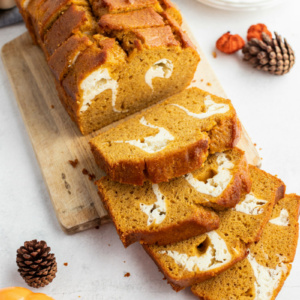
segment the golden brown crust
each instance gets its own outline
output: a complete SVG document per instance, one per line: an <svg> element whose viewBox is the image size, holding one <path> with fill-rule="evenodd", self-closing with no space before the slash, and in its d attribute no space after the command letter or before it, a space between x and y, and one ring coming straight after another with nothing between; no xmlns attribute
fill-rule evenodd
<svg viewBox="0 0 300 300"><path fill-rule="evenodd" d="M167 156L159 155L153 158L148 158L143 160L129 161L119 161L117 165L111 165L99 151L97 146L91 139L90 144L93 155L94 153L95 160L99 167L102 169L114 180L121 183L137 185L143 185L144 182L148 180L154 183L166 182L173 178L181 176L201 167L208 154L208 140L200 140L184 149L179 149L171 153Z"/></svg>
<svg viewBox="0 0 300 300"><path fill-rule="evenodd" d="M277 202L285 196L285 193L286 187L283 181L271 175L264 171L259 169L253 165L249 165L249 169L252 174L256 171L254 170L259 170L260 173L264 174L265 177L272 177L274 182L276 181L276 183L274 183L274 188L273 193L274 195L272 201L270 201L270 205L267 209L267 213L265 213L266 218L265 216L263 223L262 221L262 225L258 231L256 236L253 241L254 242L258 242L260 239L264 229L270 218L271 217L274 206Z"/></svg>
<svg viewBox="0 0 300 300"><path fill-rule="evenodd" d="M285 197L286 186L280 179L281 183L278 188L276 192L275 200L275 204L277 204L278 201Z"/></svg>
<svg viewBox="0 0 300 300"><path fill-rule="evenodd" d="M60 82L58 82L55 78L55 84L58 94L58 96L62 104L72 120L72 121L77 122L76 115L75 111L73 109L72 102L70 98L66 93Z"/></svg>
<svg viewBox="0 0 300 300"><path fill-rule="evenodd" d="M160 12L162 9L157 0L142 0L129 2L128 0L93 0L92 3L93 9L95 13L97 16L101 16L105 14L111 14L122 13L135 10L139 10L145 8L151 7Z"/></svg>
<svg viewBox="0 0 300 300"><path fill-rule="evenodd" d="M183 175L193 171L201 167L206 159L208 154L208 147L209 145L207 140L200 140L195 143L190 145L185 149L179 149L170 154L166 156L160 155L152 159L145 159L146 168L144 172L148 176L144 179L150 181L154 183L165 182L169 181L171 178L175 178Z"/></svg>
<svg viewBox="0 0 300 300"><path fill-rule="evenodd" d="M72 4L64 14L60 16L47 33L46 33L44 41L46 49L47 49L50 56L54 53L55 50L73 34L78 30L79 26L86 22L88 19L85 11L76 6Z"/></svg>
<svg viewBox="0 0 300 300"><path fill-rule="evenodd" d="M163 27L150 28L142 29L137 29L133 31L136 35L142 42L144 46L149 47L158 47L165 46L169 47L174 46L178 46L179 42L175 39L170 26L165 26Z"/></svg>
<svg viewBox="0 0 300 300"><path fill-rule="evenodd" d="M212 202L205 202L201 204L205 206L211 207L217 210L223 210L226 208L232 208L236 206L240 200L242 195L250 192L252 184L251 176L248 169L248 166L244 152L237 148L233 149L234 151L243 153L240 159L236 164L234 168L233 174L233 178L223 193Z"/></svg>
<svg viewBox="0 0 300 300"><path fill-rule="evenodd" d="M162 15L165 19L166 24L169 24L172 28L174 34L181 43L183 48L191 48L196 49L196 48L188 36L181 28L177 21L168 13L167 12L163 12Z"/></svg>
<svg viewBox="0 0 300 300"><path fill-rule="evenodd" d="M152 27L163 26L165 25L162 17L151 8L147 8L141 10L118 14L111 14L103 15L100 19L98 25L104 30L123 30L143 28Z"/></svg>
<svg viewBox="0 0 300 300"><path fill-rule="evenodd" d="M240 132L241 128L237 116L233 117L235 118L227 119L223 119L219 121L218 126L216 126L210 131L209 135L211 139L210 148L210 153L212 154L220 151L220 149L230 149L236 146L240 138ZM230 138L224 139L224 136Z"/></svg>
<svg viewBox="0 0 300 300"><path fill-rule="evenodd" d="M32 6L32 8L30 11L35 29L35 32L41 42L44 43L44 36L48 30L59 17L62 14L70 7L73 3L79 6L83 6L88 7L88 3L87 0L45 0L37 7Z"/></svg>
<svg viewBox="0 0 300 300"><path fill-rule="evenodd" d="M16 4L18 8L20 13L22 16L25 23L27 29L30 34L31 37L34 44L38 44L34 29L30 16L27 11L27 10L24 6L24 0L16 0Z"/></svg>
<svg viewBox="0 0 300 300"><path fill-rule="evenodd" d="M98 189L98 193L115 226L119 236L125 248L138 241L142 244L152 244L165 245L183 240L218 228L219 226L219 217L212 211L195 207L194 213L187 218L175 224L171 224L158 229L153 228L151 231L147 230L143 230L133 229L127 232L122 231L122 227L118 226L119 222L116 220L116 216L112 213L112 209L110 206L111 202L107 199L105 190L102 188L101 181L96 182Z"/></svg>
<svg viewBox="0 0 300 300"><path fill-rule="evenodd" d="M27 16L26 25L28 25L30 34L33 39L34 43L35 43L41 46L42 44L42 42L39 35L39 31L38 22L36 16L37 13L41 5L45 0L31 0L28 5L26 9L26 13L25 13Z"/></svg>
<svg viewBox="0 0 300 300"><path fill-rule="evenodd" d="M156 253L151 250L151 246L143 245L144 249L153 260L160 270L164 275L166 277L167 281L171 286L173 290L177 292L185 288L204 281L211 278L216 276L226 270L232 267L233 265L247 257L248 253L245 246L242 251L237 255L225 266L201 273L193 273L188 276L179 278L175 276L171 276L170 272L167 271L156 257Z"/></svg>
<svg viewBox="0 0 300 300"><path fill-rule="evenodd" d="M107 51L101 49L97 47L93 44L92 46L87 48L77 60L75 64L73 69L69 73L63 81L62 84L67 93L73 100L72 106L74 107L74 111L78 111L79 108L77 100L80 96L80 92L79 88L80 84L85 77L92 72L104 64L107 59L108 55Z"/></svg>
<svg viewBox="0 0 300 300"><path fill-rule="evenodd" d="M182 24L182 17L180 12L173 3L169 0L159 0L160 4L165 12L169 15L181 26Z"/></svg>
<svg viewBox="0 0 300 300"><path fill-rule="evenodd" d="M66 74L67 74L74 63L76 58L88 47L92 45L92 42L85 36L72 35L61 47L59 47L48 60L48 64L52 72L56 79L56 80L61 81Z"/></svg>

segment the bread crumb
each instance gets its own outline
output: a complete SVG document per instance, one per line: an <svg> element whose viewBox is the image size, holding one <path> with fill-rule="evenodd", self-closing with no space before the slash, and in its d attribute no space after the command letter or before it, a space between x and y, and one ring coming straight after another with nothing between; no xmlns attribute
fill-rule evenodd
<svg viewBox="0 0 300 300"><path fill-rule="evenodd" d="M97 230L101 227L97 225L96 227L95 225L95 229L97 229Z"/></svg>
<svg viewBox="0 0 300 300"><path fill-rule="evenodd" d="M108 244L109 247L112 245Z"/></svg>
<svg viewBox="0 0 300 300"><path fill-rule="evenodd" d="M259 148L259 150L262 150L262 148Z"/></svg>
<svg viewBox="0 0 300 300"><path fill-rule="evenodd" d="M197 81L195 80L191 81L194 83Z"/></svg>
<svg viewBox="0 0 300 300"><path fill-rule="evenodd" d="M207 86L211 86L212 85L209 81L207 84Z"/></svg>
<svg viewBox="0 0 300 300"><path fill-rule="evenodd" d="M93 174L89 174L89 180L92 181L97 177Z"/></svg>
<svg viewBox="0 0 300 300"><path fill-rule="evenodd" d="M217 57L217 53L214 51L213 50L212 55L215 59Z"/></svg>
<svg viewBox="0 0 300 300"><path fill-rule="evenodd" d="M126 261L123 261L123 263L126 263Z"/></svg>
<svg viewBox="0 0 300 300"><path fill-rule="evenodd" d="M69 163L73 166L71 167L76 168L79 162L78 159L73 160L75 161L69 160Z"/></svg>
<svg viewBox="0 0 300 300"><path fill-rule="evenodd" d="M128 272L124 274L124 277L130 277L132 275Z"/></svg>
<svg viewBox="0 0 300 300"><path fill-rule="evenodd" d="M68 266L68 263L66 262L65 261L64 266Z"/></svg>
<svg viewBox="0 0 300 300"><path fill-rule="evenodd" d="M203 80L205 79L201 79L201 82L205 81Z"/></svg>
<svg viewBox="0 0 300 300"><path fill-rule="evenodd" d="M90 181L92 181L96 178L95 174L89 173L89 172L85 167L83 170L82 168L82 172L84 175L88 175Z"/></svg>
<svg viewBox="0 0 300 300"><path fill-rule="evenodd" d="M54 109L56 107L53 105L51 105L51 108Z"/></svg>
<svg viewBox="0 0 300 300"><path fill-rule="evenodd" d="M255 148L257 145L255 142L254 144Z"/></svg>

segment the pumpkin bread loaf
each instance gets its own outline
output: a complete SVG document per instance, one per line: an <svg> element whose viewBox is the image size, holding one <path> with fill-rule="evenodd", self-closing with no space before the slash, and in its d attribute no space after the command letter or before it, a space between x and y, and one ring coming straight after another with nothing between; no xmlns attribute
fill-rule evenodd
<svg viewBox="0 0 300 300"><path fill-rule="evenodd" d="M191 172L201 167L209 153L222 152L235 146L239 138L240 128L236 113L230 101L210 94L197 88L191 88L171 97L162 103L158 104L94 138L90 142L92 151L99 166L115 181L128 184L141 185L147 180L153 183L167 182L171 179Z"/></svg>
<svg viewBox="0 0 300 300"><path fill-rule="evenodd" d="M235 206L242 194L250 192L251 186L250 176L243 151L236 148L222 153L213 154L207 160L202 168L188 175L193 179L189 180L184 176L166 183L156 184L145 183L142 187L122 184L113 181L107 176L97 181L99 194L114 223L121 240L126 247L137 241L143 243L165 245L187 239L218 228L219 224L219 218L217 214L204 206L210 206L222 209Z"/></svg>
<svg viewBox="0 0 300 300"><path fill-rule="evenodd" d="M290 194L278 202L273 211L271 219L266 226L259 242L255 244L250 245L248 257L220 275L216 277L196 285L192 286L192 292L201 299L208 300L238 299L269 300L275 299L289 274L296 251L299 227L298 221L300 205L300 197L294 194Z"/></svg>
<svg viewBox="0 0 300 300"><path fill-rule="evenodd" d="M252 187L251 192L243 196L236 209L232 209L218 212L220 219L220 227L216 230L209 233L176 243L164 246L152 245L143 245L144 248L163 273L174 290L178 291L184 288L203 281L213 277L228 269L236 263L246 257L248 244L253 243L258 241L264 227L270 218L275 203L284 196L285 186L281 180L264 172L253 166L249 166L252 179Z"/></svg>
<svg viewBox="0 0 300 300"><path fill-rule="evenodd" d="M125 0L25 0L16 0L28 29L34 40L43 50L54 75L59 97L72 119L76 123L83 134L89 133L143 109L181 91L189 85L193 78L200 58L189 38L181 29L181 16L179 12L169 0L137 0L133 2Z"/></svg>

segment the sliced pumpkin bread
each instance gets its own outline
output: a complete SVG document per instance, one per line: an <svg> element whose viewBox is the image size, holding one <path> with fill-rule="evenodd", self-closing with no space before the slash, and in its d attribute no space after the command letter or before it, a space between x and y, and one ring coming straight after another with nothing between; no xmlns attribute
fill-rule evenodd
<svg viewBox="0 0 300 300"><path fill-rule="evenodd" d="M115 181L130 184L141 185L148 180L154 183L165 182L198 169L202 166L209 153L222 152L235 146L239 138L240 128L236 113L230 101L210 94L197 88L190 88L147 110L126 121L121 122L118 126L98 135L89 142L97 164Z"/></svg>
<svg viewBox="0 0 300 300"><path fill-rule="evenodd" d="M280 200L275 206L271 219L266 226L259 242L255 244L250 245L248 252L248 257L235 265L230 269L216 277L193 286L191 291L202 300L217 300L230 299L235 300L239 299L248 300L274 300L278 294L290 272L292 263L295 255L298 239L299 225L298 221L300 205L300 197L294 194L291 194Z"/></svg>
<svg viewBox="0 0 300 300"><path fill-rule="evenodd" d="M251 181L247 166L244 152L236 148L225 152L211 155L202 168L188 175L194 180L190 183L185 175L168 183L152 184L146 183L142 186L133 186L114 182L107 176L97 181L99 194L114 223L121 240L126 247L137 241L148 244L156 243L160 245L164 245L180 241L218 228L219 224L219 216L207 206L223 209L235 206L242 194L249 192L251 188Z"/></svg>
<svg viewBox="0 0 300 300"><path fill-rule="evenodd" d="M264 227L270 218L275 203L284 196L285 187L282 181L250 165L252 180L252 188L250 193L245 195L238 204L243 206L243 209L233 209L219 212L220 222L220 226L217 230L183 241L169 245L164 246L152 245L143 245L144 248L163 273L174 290L178 291L184 288L209 279L225 271L246 257L247 253L248 244L258 241ZM251 200L248 199L251 194Z"/></svg>

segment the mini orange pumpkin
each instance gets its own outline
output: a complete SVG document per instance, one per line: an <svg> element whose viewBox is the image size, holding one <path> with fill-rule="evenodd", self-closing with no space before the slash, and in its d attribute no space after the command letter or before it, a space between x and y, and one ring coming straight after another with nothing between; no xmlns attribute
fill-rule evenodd
<svg viewBox="0 0 300 300"><path fill-rule="evenodd" d="M35 293L25 288L19 287L10 287L8 288L0 289L0 300L55 300L45 294L39 293Z"/></svg>
<svg viewBox="0 0 300 300"><path fill-rule="evenodd" d="M261 23L255 25L253 25L248 29L247 36L247 40L249 41L253 38L255 38L261 40L262 40L262 32L265 32L272 40L272 35L270 31L267 28L267 26Z"/></svg>
<svg viewBox="0 0 300 300"><path fill-rule="evenodd" d="M217 40L216 45L217 49L224 53L229 54L231 54L243 48L245 44L245 42L242 37L237 34L233 35L230 34L230 32L228 32L223 35Z"/></svg>

